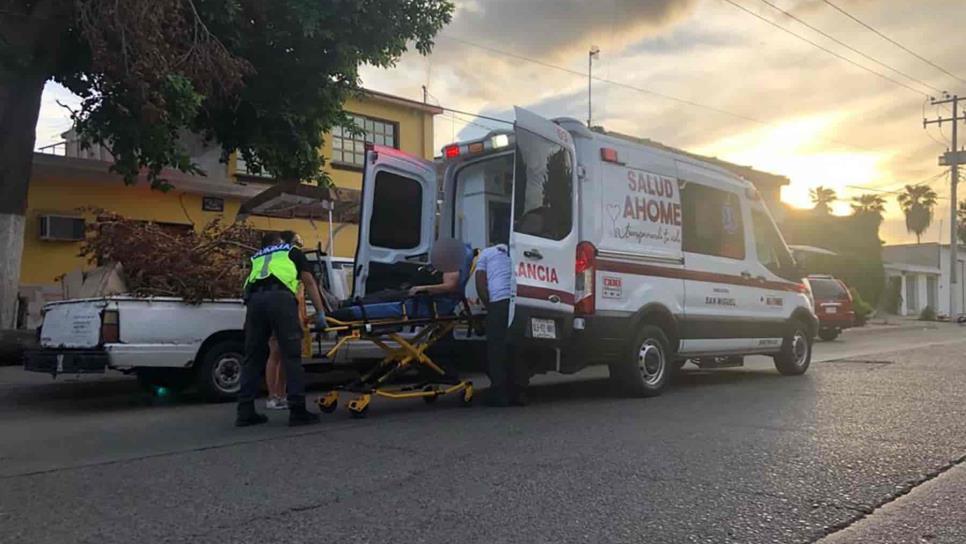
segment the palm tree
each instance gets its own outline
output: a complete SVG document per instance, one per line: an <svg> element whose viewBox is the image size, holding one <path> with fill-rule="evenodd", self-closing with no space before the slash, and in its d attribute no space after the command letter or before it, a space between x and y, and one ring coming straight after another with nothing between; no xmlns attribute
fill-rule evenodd
<svg viewBox="0 0 966 544"><path fill-rule="evenodd" d="M855 215L863 214L874 214L881 219L885 209L886 200L880 194L868 193L857 197L853 197L851 207Z"/></svg>
<svg viewBox="0 0 966 544"><path fill-rule="evenodd" d="M831 203L838 199L835 190L820 185L814 188L810 189L810 198L814 206L814 210L827 214L830 213L830 207Z"/></svg>
<svg viewBox="0 0 966 544"><path fill-rule="evenodd" d="M933 211L938 199L936 192L926 185L907 185L897 198L899 204L905 216L907 231L915 234L917 238L917 245L921 240L921 236L931 224L933 219Z"/></svg>

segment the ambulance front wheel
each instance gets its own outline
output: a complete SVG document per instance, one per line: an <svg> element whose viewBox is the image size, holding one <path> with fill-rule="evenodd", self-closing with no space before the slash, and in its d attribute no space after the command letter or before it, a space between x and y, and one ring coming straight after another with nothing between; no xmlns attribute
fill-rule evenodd
<svg viewBox="0 0 966 544"><path fill-rule="evenodd" d="M675 364L669 348L670 342L662 329L653 325L643 325L633 339L623 360L610 364L610 374L612 382L629 395L637 397L651 397L660 395L667 387Z"/></svg>

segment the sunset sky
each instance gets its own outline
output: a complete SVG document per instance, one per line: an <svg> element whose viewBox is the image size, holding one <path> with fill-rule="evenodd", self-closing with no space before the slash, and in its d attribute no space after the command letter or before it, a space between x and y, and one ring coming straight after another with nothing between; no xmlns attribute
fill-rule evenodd
<svg viewBox="0 0 966 544"><path fill-rule="evenodd" d="M513 104L527 107L547 116L587 117L587 79L549 65L586 73L588 49L594 44L602 49L593 74L624 86L594 82L594 120L605 128L652 139L681 148L788 176L792 181L782 198L795 206L809 206L808 188L823 184L839 191L836 213L847 213L850 198L864 191L846 185L892 190L926 179L942 197L949 197L948 176L936 161L948 144L949 128L922 130L922 116L950 115L948 110L926 105L927 96L946 90L966 94L966 59L962 27L966 20L966 0L830 0L862 21L962 79L953 78L881 38L821 0L767 0L902 74L838 45L758 0L731 0L835 52L920 92L915 92L856 67L790 35L721 0L458 0L454 21L442 31L432 56L406 55L394 70L363 69L363 81L367 87L420 100L426 84L433 101L450 108L511 120ZM64 89L52 84L47 87L38 126L38 146L57 141L70 122L56 102L77 103ZM447 113L436 119L436 147L452 140L477 136L498 123ZM906 232L893 195L887 194L889 205L881 236L890 243L916 240ZM932 228L922 241L938 241L940 219L947 221L949 199L942 199Z"/></svg>

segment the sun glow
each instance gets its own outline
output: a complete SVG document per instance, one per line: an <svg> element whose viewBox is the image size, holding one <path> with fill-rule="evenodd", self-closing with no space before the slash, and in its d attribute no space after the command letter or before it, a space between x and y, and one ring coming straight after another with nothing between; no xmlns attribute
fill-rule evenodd
<svg viewBox="0 0 966 544"><path fill-rule="evenodd" d="M765 127L716 141L702 149L700 153L715 155L732 162L752 166L756 169L788 176L792 182L782 190L782 200L790 205L801 208L813 207L808 190L820 185L834 189L840 198L833 206L833 213L847 213L850 207L846 193L854 193L846 185L869 186L882 181L885 176L878 166L883 158L882 154L873 152L835 149L846 146L825 140L834 136L835 127L843 116L837 114L787 120L775 126Z"/></svg>

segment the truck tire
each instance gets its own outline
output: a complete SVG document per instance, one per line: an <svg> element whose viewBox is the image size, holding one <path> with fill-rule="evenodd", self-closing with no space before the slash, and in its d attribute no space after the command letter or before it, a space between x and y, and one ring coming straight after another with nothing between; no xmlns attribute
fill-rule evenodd
<svg viewBox="0 0 966 544"><path fill-rule="evenodd" d="M642 326L629 345L624 360L611 363L609 367L612 383L628 395L636 397L652 397L660 395L668 386L675 364L673 355L670 351L668 339L662 328L647 324Z"/></svg>
<svg viewBox="0 0 966 544"><path fill-rule="evenodd" d="M781 351L773 357L775 366L779 373L783 375L800 375L806 372L810 364L812 353L813 339L804 323L798 320L792 320L789 325L788 332L783 340Z"/></svg>
<svg viewBox="0 0 966 544"><path fill-rule="evenodd" d="M244 359L244 343L239 340L225 340L209 347L203 354L195 377L198 390L205 399L212 402L230 401L236 397L240 388L240 380L242 363Z"/></svg>

